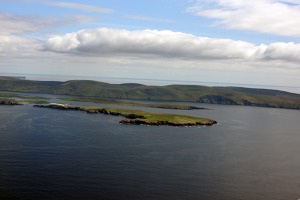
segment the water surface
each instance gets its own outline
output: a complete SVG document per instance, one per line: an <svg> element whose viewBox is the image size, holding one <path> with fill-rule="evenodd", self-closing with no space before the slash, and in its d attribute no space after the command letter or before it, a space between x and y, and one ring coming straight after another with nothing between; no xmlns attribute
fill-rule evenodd
<svg viewBox="0 0 300 200"><path fill-rule="evenodd" d="M179 113L212 118L218 121L217 125L210 127L155 127L117 124L123 118L114 116L96 115L90 115L83 112L54 110L35 108L29 105L21 106L0 106L0 199L181 199L222 199L226 200L243 199L247 200L262 199L270 200L295 199L300 199L300 118L299 111L278 109L231 106L192 104L213 109L185 111L143 108L155 112L162 112Z"/></svg>

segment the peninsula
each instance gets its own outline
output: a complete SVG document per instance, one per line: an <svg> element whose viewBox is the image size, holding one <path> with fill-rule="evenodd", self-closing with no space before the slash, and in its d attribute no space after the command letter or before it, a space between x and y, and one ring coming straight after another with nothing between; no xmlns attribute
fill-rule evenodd
<svg viewBox="0 0 300 200"><path fill-rule="evenodd" d="M30 104L34 106L40 108L47 108L61 110L67 110L80 111L85 112L89 114L101 114L117 116L121 116L125 118L119 122L125 124L136 124L156 126L164 125L173 126L210 126L218 122L210 119L193 117L189 116L182 115L155 113L146 112L138 110L134 110L115 108L105 108L97 106L74 106L61 103L52 103L48 102L48 98L37 96L33 96L28 94L6 93L0 92L0 105L17 105ZM91 98L87 98L65 97L64 100L75 101L82 101L98 103L111 104L116 104L128 106L150 107L154 108L169 109L189 110L196 109L205 109L188 105L174 104L158 104L154 103L152 104L148 104L125 101L107 99Z"/></svg>
<svg viewBox="0 0 300 200"><path fill-rule="evenodd" d="M149 125L154 126L166 125L171 126L210 126L218 123L214 120L203 118L199 118L190 116L171 114L152 113L136 110L132 110L116 108L105 108L90 106L72 106L60 104L49 104L45 105L34 105L34 107L43 108L62 110L66 110L81 111L85 112L89 114L101 114L117 116L121 116L125 118L119 122L125 124Z"/></svg>

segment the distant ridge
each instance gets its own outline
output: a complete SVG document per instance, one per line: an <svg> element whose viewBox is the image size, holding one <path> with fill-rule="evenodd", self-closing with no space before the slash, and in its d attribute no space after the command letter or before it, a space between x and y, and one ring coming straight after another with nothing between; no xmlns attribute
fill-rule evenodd
<svg viewBox="0 0 300 200"><path fill-rule="evenodd" d="M112 84L102 82L87 80L72 80L64 82L52 81L41 81L23 80L10 77L0 77L0 91L31 92L70 95L78 96L103 98L124 99L144 100L167 101L181 101L205 103L232 105L239 105L265 107L281 108L296 109L300 109L300 94L292 93L278 90L260 89L237 87L211 87L195 85L178 85L156 86L148 86L136 83Z"/></svg>

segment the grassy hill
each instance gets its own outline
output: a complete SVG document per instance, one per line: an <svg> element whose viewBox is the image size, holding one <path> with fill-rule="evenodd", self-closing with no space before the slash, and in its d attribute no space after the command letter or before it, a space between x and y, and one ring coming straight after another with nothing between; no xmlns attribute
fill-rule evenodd
<svg viewBox="0 0 300 200"><path fill-rule="evenodd" d="M34 92L56 94L73 95L87 97L122 99L149 100L166 101L182 101L206 103L234 105L240 105L281 108L300 109L300 94L296 94L277 90L259 89L236 87L212 87L192 85L179 85L157 86L149 86L138 84L110 84L101 82L84 80L74 80L63 82L39 81L23 80L15 78L0 77L0 90L4 91L27 92Z"/></svg>

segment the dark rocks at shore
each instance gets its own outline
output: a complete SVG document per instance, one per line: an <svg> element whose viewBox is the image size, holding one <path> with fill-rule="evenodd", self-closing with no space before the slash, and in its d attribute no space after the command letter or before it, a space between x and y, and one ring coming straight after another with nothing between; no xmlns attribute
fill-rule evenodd
<svg viewBox="0 0 300 200"><path fill-rule="evenodd" d="M199 126L211 126L215 124L217 124L217 122L213 120L204 122L190 123L174 123L167 121L148 122L139 119L137 120L125 119L120 121L121 124L129 124L142 125L159 126L163 125L172 126L182 127Z"/></svg>
<svg viewBox="0 0 300 200"><path fill-rule="evenodd" d="M133 114L129 114L127 115L122 115L128 119L133 119L142 118L143 120L144 116L140 115Z"/></svg>
<svg viewBox="0 0 300 200"><path fill-rule="evenodd" d="M15 105L24 105L22 104L17 102L4 100L0 100L0 105L12 105L10 106Z"/></svg>
<svg viewBox="0 0 300 200"><path fill-rule="evenodd" d="M208 110L208 108L200 107L193 106L189 106L188 110Z"/></svg>
<svg viewBox="0 0 300 200"><path fill-rule="evenodd" d="M78 107L74 107L66 106L58 105L52 104L54 105L50 104L52 105L35 105L32 107L47 108L61 110L72 110L79 111L83 110L82 108Z"/></svg>

